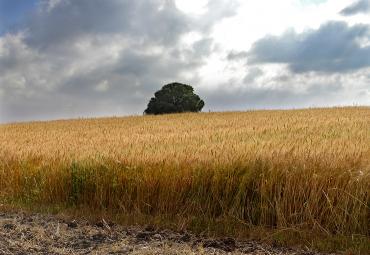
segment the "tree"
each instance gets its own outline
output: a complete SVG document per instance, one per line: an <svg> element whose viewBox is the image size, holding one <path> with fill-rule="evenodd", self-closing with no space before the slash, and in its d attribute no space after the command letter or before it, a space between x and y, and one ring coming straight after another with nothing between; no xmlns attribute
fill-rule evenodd
<svg viewBox="0 0 370 255"><path fill-rule="evenodd" d="M178 83L169 83L171 84L164 85L161 90L154 93L155 97L151 98L146 110L145 109L144 114L163 114L170 113L193 112L200 112L204 105L204 101L200 99L198 95L194 94L194 89L189 85Z"/></svg>

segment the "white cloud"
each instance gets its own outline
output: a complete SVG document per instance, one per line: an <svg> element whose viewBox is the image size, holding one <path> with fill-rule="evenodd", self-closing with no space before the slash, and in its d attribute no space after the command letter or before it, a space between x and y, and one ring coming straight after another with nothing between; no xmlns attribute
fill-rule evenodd
<svg viewBox="0 0 370 255"><path fill-rule="evenodd" d="M188 1L190 0L176 0L176 5L180 10L193 15L199 15L204 14L207 10L207 5L208 1L206 0Z"/></svg>

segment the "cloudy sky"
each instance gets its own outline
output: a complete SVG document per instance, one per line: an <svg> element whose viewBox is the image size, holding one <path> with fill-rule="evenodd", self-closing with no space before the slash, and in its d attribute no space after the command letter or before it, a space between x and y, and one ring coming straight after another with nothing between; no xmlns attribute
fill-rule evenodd
<svg viewBox="0 0 370 255"><path fill-rule="evenodd" d="M142 114L152 94L164 84L175 81L191 84L206 103L204 111L290 108L347 105L370 105L370 0L208 0L10 0L0 0L0 122L6 122L66 118Z"/></svg>

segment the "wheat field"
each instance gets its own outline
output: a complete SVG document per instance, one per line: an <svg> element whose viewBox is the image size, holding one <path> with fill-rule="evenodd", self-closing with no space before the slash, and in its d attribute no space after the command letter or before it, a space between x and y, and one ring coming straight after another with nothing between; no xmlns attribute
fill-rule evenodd
<svg viewBox="0 0 370 255"><path fill-rule="evenodd" d="M3 201L16 201L23 204L46 205L62 205L66 207L84 207L92 210L105 210L120 215L165 215L169 220L174 217L183 219L182 224L187 225L201 218L212 219L220 224L233 220L243 226L261 226L273 229L317 230L329 235L370 236L370 107L347 107L297 110L270 110L239 112L184 114L68 120L6 124L0 125L0 196Z"/></svg>

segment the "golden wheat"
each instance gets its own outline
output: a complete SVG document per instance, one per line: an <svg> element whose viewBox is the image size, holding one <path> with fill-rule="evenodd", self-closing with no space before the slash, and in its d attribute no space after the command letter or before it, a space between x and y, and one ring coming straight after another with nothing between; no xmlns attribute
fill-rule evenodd
<svg viewBox="0 0 370 255"><path fill-rule="evenodd" d="M0 197L38 204L64 204L68 206L82 205L93 209L104 208L120 214L139 213L150 215L177 215L186 219L201 217L234 219L243 224L282 228L317 229L330 233L370 235L370 108L366 107L339 108L280 111L261 111L189 114L116 118L85 119L0 125Z"/></svg>

